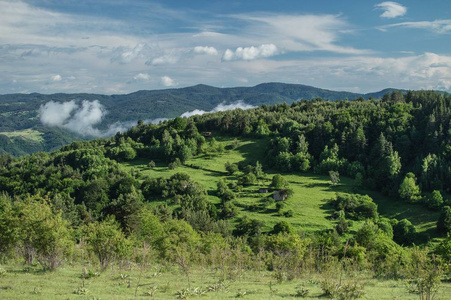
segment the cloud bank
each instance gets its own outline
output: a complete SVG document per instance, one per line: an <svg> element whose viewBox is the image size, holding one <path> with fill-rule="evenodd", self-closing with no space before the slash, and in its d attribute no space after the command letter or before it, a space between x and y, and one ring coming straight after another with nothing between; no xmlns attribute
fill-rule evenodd
<svg viewBox="0 0 451 300"><path fill-rule="evenodd" d="M212 113L216 112L223 111L238 109L243 109L243 110L255 108L256 106L244 103L244 101L240 100L233 103L229 104L222 103L218 105L210 111L207 111L196 109L192 111L186 112L181 115L182 118L185 117L187 118L196 115L201 115L207 113Z"/></svg>
<svg viewBox="0 0 451 300"><path fill-rule="evenodd" d="M385 18L394 18L404 16L407 12L407 7L404 6L398 3L389 1L385 1L387 2L382 2L374 6L378 9L380 9L384 11L380 16L380 17Z"/></svg>

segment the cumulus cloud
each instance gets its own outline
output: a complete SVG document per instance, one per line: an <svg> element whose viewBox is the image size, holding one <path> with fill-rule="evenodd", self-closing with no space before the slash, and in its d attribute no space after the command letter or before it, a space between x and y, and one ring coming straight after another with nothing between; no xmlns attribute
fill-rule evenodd
<svg viewBox="0 0 451 300"><path fill-rule="evenodd" d="M274 44L263 44L257 47L252 46L250 47L239 47L234 51L227 49L223 55L222 59L226 61L237 60L252 60L260 58L265 58L270 57L275 55L279 52L277 48Z"/></svg>
<svg viewBox="0 0 451 300"><path fill-rule="evenodd" d="M217 49L213 47L205 46L196 46L194 49L194 53L199 54L213 55L217 55L218 53Z"/></svg>
<svg viewBox="0 0 451 300"><path fill-rule="evenodd" d="M230 104L222 103L218 105L210 111L207 111L196 109L192 111L186 112L181 115L181 117L188 117L186 118L196 115L201 115L207 113L211 113L215 112L231 110L238 109L243 109L243 110L255 108L255 106L248 104L244 103L244 101L240 100L238 101Z"/></svg>
<svg viewBox="0 0 451 300"><path fill-rule="evenodd" d="M61 75L58 74L53 76L52 75L51 80L55 82L59 81L63 80L62 79Z"/></svg>
<svg viewBox="0 0 451 300"><path fill-rule="evenodd" d="M110 136L119 131L123 131L131 127L135 123L131 124L117 122L109 126L109 128L105 130L100 130L94 127L100 124L107 112L98 100L91 101L85 100L80 102L73 100L66 102L59 103L61 102L50 101L40 106L40 120L43 125L62 128L79 134L84 136L99 137L103 137Z"/></svg>
<svg viewBox="0 0 451 300"><path fill-rule="evenodd" d="M162 77L161 78L161 82L165 87L169 87L177 85L176 84L174 80L168 76L164 76Z"/></svg>
<svg viewBox="0 0 451 300"><path fill-rule="evenodd" d="M407 7L404 6L398 3L390 1L386 1L375 5L376 8L384 11L380 16L380 17L385 18L393 18L400 17L405 15L407 11Z"/></svg>
<svg viewBox="0 0 451 300"><path fill-rule="evenodd" d="M134 80L141 81L146 81L150 80L150 75L147 73L140 73L133 77Z"/></svg>

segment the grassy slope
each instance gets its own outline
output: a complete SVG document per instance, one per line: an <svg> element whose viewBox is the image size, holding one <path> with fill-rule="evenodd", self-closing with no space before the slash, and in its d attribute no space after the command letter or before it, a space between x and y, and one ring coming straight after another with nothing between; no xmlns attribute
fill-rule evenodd
<svg viewBox="0 0 451 300"><path fill-rule="evenodd" d="M342 177L339 185L332 186L328 177L310 173L291 173L282 175L289 181L294 194L286 203L284 210L292 209L295 215L291 218L280 217L275 213L274 206L265 211L250 211L243 208L244 205L257 203L266 195L257 193L258 188L268 186L273 175L279 172L265 170L268 178L259 181L258 185L245 188L236 201L241 216L246 214L250 217L264 221L268 232L279 220L286 220L293 224L299 230L307 233L318 230L333 227L335 223L328 218L333 210L327 200L333 198L336 192L352 193L357 192L370 195L378 205L380 214L385 217L401 219L408 218L416 227L419 232L433 236L438 213L427 209L419 205L408 204L397 200L388 198L376 192L362 190L357 188L353 179ZM240 140L239 146L234 150L227 150L221 155L197 157L188 161L187 164L201 167L201 169L196 169L185 166L180 167L174 170L169 170L165 164L159 164L152 170L147 167L148 161L142 159L122 164L127 169L133 168L143 176L158 177L167 177L178 172L186 172L196 181L205 186L209 193L210 200L214 203L219 203L219 199L215 196L216 184L222 178L229 181L236 180L236 176L227 176L224 165L226 162L237 163L244 160L248 162L263 161L268 140L262 139ZM226 138L217 138L219 142L223 143L227 148L233 140ZM362 222L355 222L350 230L357 230Z"/></svg>
<svg viewBox="0 0 451 300"><path fill-rule="evenodd" d="M20 138L22 139L31 141L36 143L40 143L44 142L42 135L44 135L40 132L36 130L30 129L26 129L24 130L15 131L7 132L0 132L0 134L2 134L9 137L13 142L16 138Z"/></svg>

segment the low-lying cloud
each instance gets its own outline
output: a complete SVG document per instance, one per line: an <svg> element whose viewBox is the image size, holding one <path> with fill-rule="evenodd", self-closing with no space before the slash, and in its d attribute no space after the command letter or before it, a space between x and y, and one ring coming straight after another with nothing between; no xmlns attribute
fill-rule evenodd
<svg viewBox="0 0 451 300"><path fill-rule="evenodd" d="M240 100L239 101L229 104L225 104L224 102L218 105L210 111L206 111L198 109L196 109L192 111L186 112L181 115L181 117L188 117L186 118L196 115L201 115L207 113L211 113L215 112L231 110L238 109L243 109L243 110L255 108L256 106L244 103L244 101Z"/></svg>
<svg viewBox="0 0 451 300"><path fill-rule="evenodd" d="M222 58L224 61L239 60L252 60L260 58L265 58L270 57L275 55L279 52L277 47L273 44L263 44L257 47L252 46L250 47L239 47L234 51L227 49L224 54Z"/></svg>
<svg viewBox="0 0 451 300"><path fill-rule="evenodd" d="M111 136L117 132L126 130L128 126L120 122L117 122L111 125L105 130L101 130L94 127L100 124L107 112L98 100L90 101L86 100L80 101L72 100L70 101L61 103L53 101L48 102L40 106L40 119L42 124L48 126L62 128L74 132L83 136L102 137Z"/></svg>
<svg viewBox="0 0 451 300"><path fill-rule="evenodd" d="M108 112L98 100L91 101L87 100L78 101L76 100L72 100L67 102L62 102L50 101L40 106L40 120L42 124L46 126L62 128L76 133L82 136L91 137L108 137L120 132L124 132L137 124L137 121L116 122L109 125L107 129L99 129L95 127L100 124ZM144 120L144 123L148 123L157 124L169 120L166 118L158 118L154 119L148 119Z"/></svg>

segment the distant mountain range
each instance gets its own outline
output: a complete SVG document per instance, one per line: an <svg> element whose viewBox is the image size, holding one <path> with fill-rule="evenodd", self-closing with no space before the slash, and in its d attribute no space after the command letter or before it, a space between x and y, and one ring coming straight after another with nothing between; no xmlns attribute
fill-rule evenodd
<svg viewBox="0 0 451 300"><path fill-rule="evenodd" d="M318 97L326 100L355 99L361 97L365 99L381 97L395 89L386 89L375 93L363 94L322 89L298 84L270 83L264 83L253 87L218 88L201 84L185 88L158 90L145 90L123 95L80 94L65 94L61 93L48 95L36 93L0 95L0 151L18 155L39 151L48 151L59 147L73 140L87 138L73 132L69 134L66 129L45 127L41 124L39 113L40 106L50 101L65 102L72 100L98 100L107 111L98 127L106 128L111 124L117 122L135 122L139 120L150 120L160 118L172 118L196 109L210 111L220 104L231 104L240 100L247 104L258 106L263 104L290 103L303 99L310 100ZM20 132L14 135L10 132Z"/></svg>

